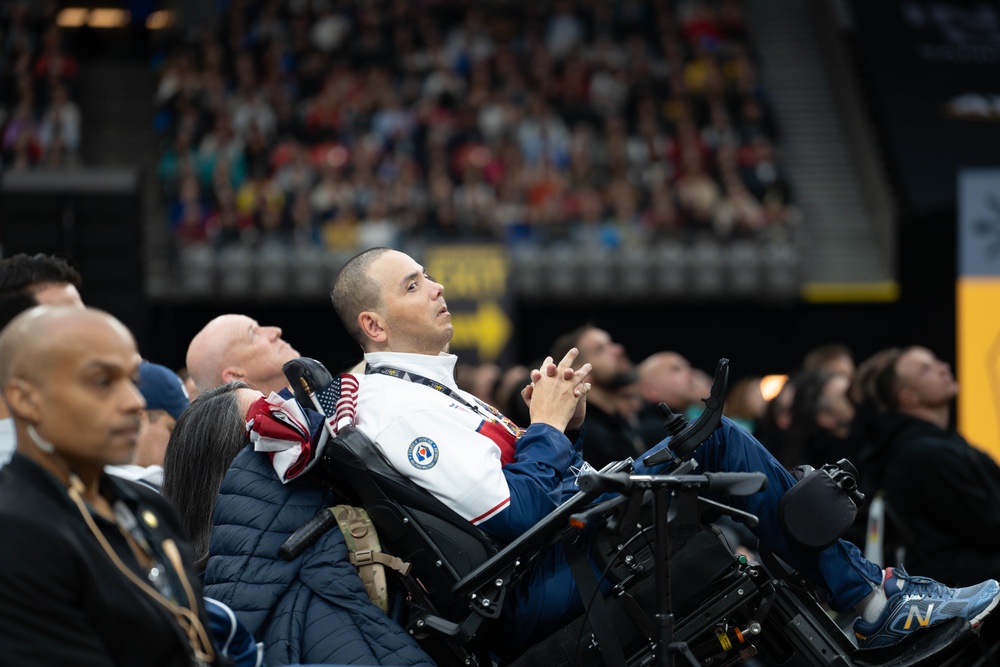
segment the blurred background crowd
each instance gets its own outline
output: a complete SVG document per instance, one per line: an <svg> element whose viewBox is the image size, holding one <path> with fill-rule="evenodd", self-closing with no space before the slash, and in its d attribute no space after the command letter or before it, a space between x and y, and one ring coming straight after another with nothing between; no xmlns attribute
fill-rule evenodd
<svg viewBox="0 0 1000 667"><path fill-rule="evenodd" d="M776 146L777 134L739 0L611 3L581 0L516 5L506 2L233 2L217 21L165 49L158 70L156 129L164 146L158 172L174 236L180 243L317 245L336 250L397 243L401 237L418 236L429 241L468 240L610 248L641 245L660 238L787 236L796 217Z"/></svg>
<svg viewBox="0 0 1000 667"><path fill-rule="evenodd" d="M55 167L77 164L82 132L80 110L75 101L78 65L72 51L66 48L61 30L55 22L54 5L16 3L6 3L0 14L0 163L1 169L26 169L36 165Z"/></svg>
<svg viewBox="0 0 1000 667"><path fill-rule="evenodd" d="M157 174L170 228L179 244L279 243L345 249L396 242L401 235L419 234L430 240L485 240L546 245L566 243L612 248L666 238L787 237L797 218L776 143L779 138L739 0L611 3L567 0L516 7L506 2L358 3L360 2L233 2L217 21L156 46L155 130L162 148ZM83 130L75 90L78 65L55 18L56 3L9 3L0 16L0 86L3 169L76 164Z"/></svg>

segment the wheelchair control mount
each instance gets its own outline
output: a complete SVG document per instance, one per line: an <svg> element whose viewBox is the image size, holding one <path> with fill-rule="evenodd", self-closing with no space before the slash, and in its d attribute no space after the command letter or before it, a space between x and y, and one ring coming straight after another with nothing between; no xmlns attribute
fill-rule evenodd
<svg viewBox="0 0 1000 667"><path fill-rule="evenodd" d="M682 415L674 413L665 403L660 403L659 407L666 417L664 426L668 433L673 437L668 448L664 448L644 460L645 465L656 465L673 460L678 464L691 456L696 448L707 439L721 423L723 405L728 383L729 369L729 359L721 358L718 363L709 397L701 400L705 403L705 410L693 423L689 423Z"/></svg>

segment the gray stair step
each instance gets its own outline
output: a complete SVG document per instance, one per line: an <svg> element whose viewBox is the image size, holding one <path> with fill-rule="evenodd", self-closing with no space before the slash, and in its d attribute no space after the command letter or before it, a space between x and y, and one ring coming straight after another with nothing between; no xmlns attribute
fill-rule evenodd
<svg viewBox="0 0 1000 667"><path fill-rule="evenodd" d="M779 151L791 183L796 202L803 215L802 228L804 267L807 280L872 280L888 278L870 210L841 112L840 90L834 84L824 43L817 32L810 5L800 0L746 0L746 14L761 63L760 74L764 88L768 90L782 139Z"/></svg>

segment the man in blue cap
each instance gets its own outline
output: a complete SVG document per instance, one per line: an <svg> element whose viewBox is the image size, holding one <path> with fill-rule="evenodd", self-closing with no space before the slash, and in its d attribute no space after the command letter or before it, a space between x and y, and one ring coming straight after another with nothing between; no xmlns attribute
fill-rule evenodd
<svg viewBox="0 0 1000 667"><path fill-rule="evenodd" d="M158 491L162 485L163 473L162 465L166 446L178 418L189 403L188 395L180 378L175 372L164 366L147 361L140 363L138 388L147 403L141 414L141 424L132 465L111 466L106 469L109 473L148 485Z"/></svg>

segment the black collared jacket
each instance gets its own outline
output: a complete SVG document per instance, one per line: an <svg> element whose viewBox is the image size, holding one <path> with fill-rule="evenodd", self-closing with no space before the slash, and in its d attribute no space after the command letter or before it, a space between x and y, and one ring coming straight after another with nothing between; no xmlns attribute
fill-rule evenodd
<svg viewBox="0 0 1000 667"><path fill-rule="evenodd" d="M189 641L171 613L126 578L103 549L60 481L29 459L17 454L0 472L0 664L39 667L187 667L191 664ZM166 539L173 539L180 549L186 577L196 602L194 607L204 621L200 582L192 565L191 551L172 505L156 493L140 485L106 475L102 479L102 492L124 501L138 519L155 554ZM136 573L145 576L116 525L97 515L91 515L123 562ZM179 590L179 574L167 565L159 575L168 577ZM176 594L186 602L183 589Z"/></svg>

